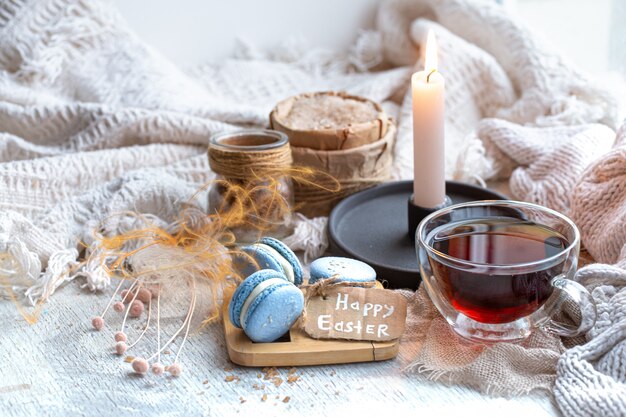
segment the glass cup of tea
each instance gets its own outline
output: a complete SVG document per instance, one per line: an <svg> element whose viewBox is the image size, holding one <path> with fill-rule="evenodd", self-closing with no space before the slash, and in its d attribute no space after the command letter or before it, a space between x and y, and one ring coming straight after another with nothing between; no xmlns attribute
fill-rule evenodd
<svg viewBox="0 0 626 417"><path fill-rule="evenodd" d="M416 247L422 281L433 303L458 335L470 340L481 342L519 341L528 337L533 329L542 328L549 332L563 336L570 337L584 333L594 325L597 313L593 298L583 286L572 280L577 268L580 246L580 234L574 223L564 215L550 209L530 203L511 201L478 201L453 205L437 211L422 220L416 231Z"/></svg>

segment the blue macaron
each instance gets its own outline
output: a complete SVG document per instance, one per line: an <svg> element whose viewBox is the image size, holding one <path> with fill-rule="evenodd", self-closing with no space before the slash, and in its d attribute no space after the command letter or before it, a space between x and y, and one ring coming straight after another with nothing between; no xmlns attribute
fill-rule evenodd
<svg viewBox="0 0 626 417"><path fill-rule="evenodd" d="M344 282L357 283L366 283L375 282L376 278L376 272L371 266L361 261L349 258L341 257L324 257L316 260L310 264L310 275L309 284L335 276Z"/></svg>
<svg viewBox="0 0 626 417"><path fill-rule="evenodd" d="M283 273L289 281L293 283L297 286L301 285L303 280L303 269L297 257L292 250L279 240L270 237L266 237L253 244L242 247L241 251L251 257L257 265L250 263L250 261L239 260L238 264L243 276L247 276L259 269L272 269Z"/></svg>
<svg viewBox="0 0 626 417"><path fill-rule="evenodd" d="M303 278L303 269L301 264L298 258L292 250L286 245L281 241L277 239L269 237L264 237L258 242L270 247L280 254L290 265L293 268L294 284L298 286L302 284Z"/></svg>
<svg viewBox="0 0 626 417"><path fill-rule="evenodd" d="M229 318L235 327L242 328L252 341L261 343L275 341L287 332L302 313L304 305L304 298L302 292L295 285L288 281L283 273L275 270L265 269L254 273L241 283L232 296L229 306Z"/></svg>

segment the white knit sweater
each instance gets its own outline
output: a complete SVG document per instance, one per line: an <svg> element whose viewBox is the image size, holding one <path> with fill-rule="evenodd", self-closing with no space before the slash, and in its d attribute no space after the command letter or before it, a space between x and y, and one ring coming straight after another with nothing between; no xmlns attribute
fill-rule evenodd
<svg viewBox="0 0 626 417"><path fill-rule="evenodd" d="M395 153L394 178L412 178L411 104L408 83L424 31L434 27L440 43L440 69L447 81L446 156L448 177L469 181L510 177L514 196L550 206L575 216L585 195L575 191L588 177L587 167L609 152L614 141L618 106L611 93L574 69L496 5L473 0L391 0L381 3L376 31L363 34L349 58L322 53L307 54L287 53L268 56L249 50L240 52L242 58L182 71L130 32L113 8L100 0L9 0L0 4L0 239L1 285L25 289L32 302L59 285L57 278L77 261L82 243L91 244L94 226L110 215L126 211L145 213L166 225L174 220L181 202L187 200L199 186L212 178L205 155L210 134L239 126L265 126L270 109L277 101L295 93L322 90L343 90L379 101L398 118L399 130ZM566 364L578 364L614 353L623 362L608 362L597 370L611 380L612 393L620 393L622 399L607 403L597 402L607 416L626 413L626 390L622 374L611 371L625 362L623 315L615 315L603 332L591 333L591 360L582 348L566 358ZM582 378L591 387L598 380L591 372L562 365L557 390L559 405L569 414L592 415L595 405L586 407ZM626 240L623 226L599 233L582 225L584 243L601 262L614 263L626 256L621 250ZM313 255L321 250L323 222L300 220L290 244ZM107 276L94 267L81 272L92 289L108 285ZM134 227L130 219L105 222L103 233L114 233ZM379 72L365 71L383 57L393 68ZM613 351L600 341L607 334L622 341ZM614 211L624 217L626 202L615 200ZM605 282L619 292L625 281L621 280ZM621 173L622 182L608 189L623 191L626 176ZM206 195L200 195L195 203L205 209ZM299 239L317 230L316 239ZM608 238L612 243L608 249L599 242ZM606 270L607 266L596 271L601 278ZM621 300L615 308L622 310L626 304ZM573 383L573 372L583 374ZM600 344L604 354L592 349Z"/></svg>

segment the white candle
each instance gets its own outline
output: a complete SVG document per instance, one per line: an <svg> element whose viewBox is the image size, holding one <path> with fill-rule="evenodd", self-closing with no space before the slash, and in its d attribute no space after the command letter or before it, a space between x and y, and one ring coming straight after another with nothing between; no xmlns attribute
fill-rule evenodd
<svg viewBox="0 0 626 417"><path fill-rule="evenodd" d="M436 41L432 29L428 34L425 58L425 70L413 74L412 81L413 126L414 144L414 183L413 188L414 194L413 201L415 205L426 208L433 208L445 203L445 159L444 142L445 84L443 76L437 70L437 60Z"/></svg>

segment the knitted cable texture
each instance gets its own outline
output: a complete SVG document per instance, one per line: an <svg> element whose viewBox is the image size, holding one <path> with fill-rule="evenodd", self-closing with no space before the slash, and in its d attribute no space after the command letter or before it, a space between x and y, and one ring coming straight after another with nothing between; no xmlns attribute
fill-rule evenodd
<svg viewBox="0 0 626 417"><path fill-rule="evenodd" d="M590 341L559 356L563 348L559 340L538 335L523 346L500 345L477 352L451 345L447 326L417 307L434 310L422 292L413 296L411 329L406 339L424 344L418 366L445 381L466 383L485 391L512 393L551 388L557 360L556 397L561 410L571 415L624 415L624 339L624 274L626 214L623 133L612 150L618 105L611 92L576 70L494 2L471 0L389 0L381 2L375 31L363 32L348 56L303 49L292 43L267 53L243 44L235 58L182 71L132 33L111 5L97 0L8 0L0 4L0 241L2 284L24 292L33 302L50 295L76 264L81 243L92 244L94 227L103 221L99 233L110 234L133 229L133 218L111 215L135 210L164 227L175 221L181 204L213 177L205 152L212 133L245 126L265 127L269 112L278 100L303 92L341 90L383 103L385 110L399 122L392 169L395 180L412 178L411 71L422 65L419 47L428 28L434 29L440 43L440 70L446 79L446 177L478 181L509 176L514 197L547 205L570 214L580 226L584 244L596 259L607 264L581 269L578 280L593 289L601 314L597 325L587 336ZM325 220L296 217L295 233L285 241L311 258L321 255L326 247ZM94 263L75 274L85 276L90 289L103 289L109 279ZM206 211L206 193L189 203ZM384 61L390 69L374 72L366 70Z"/></svg>

